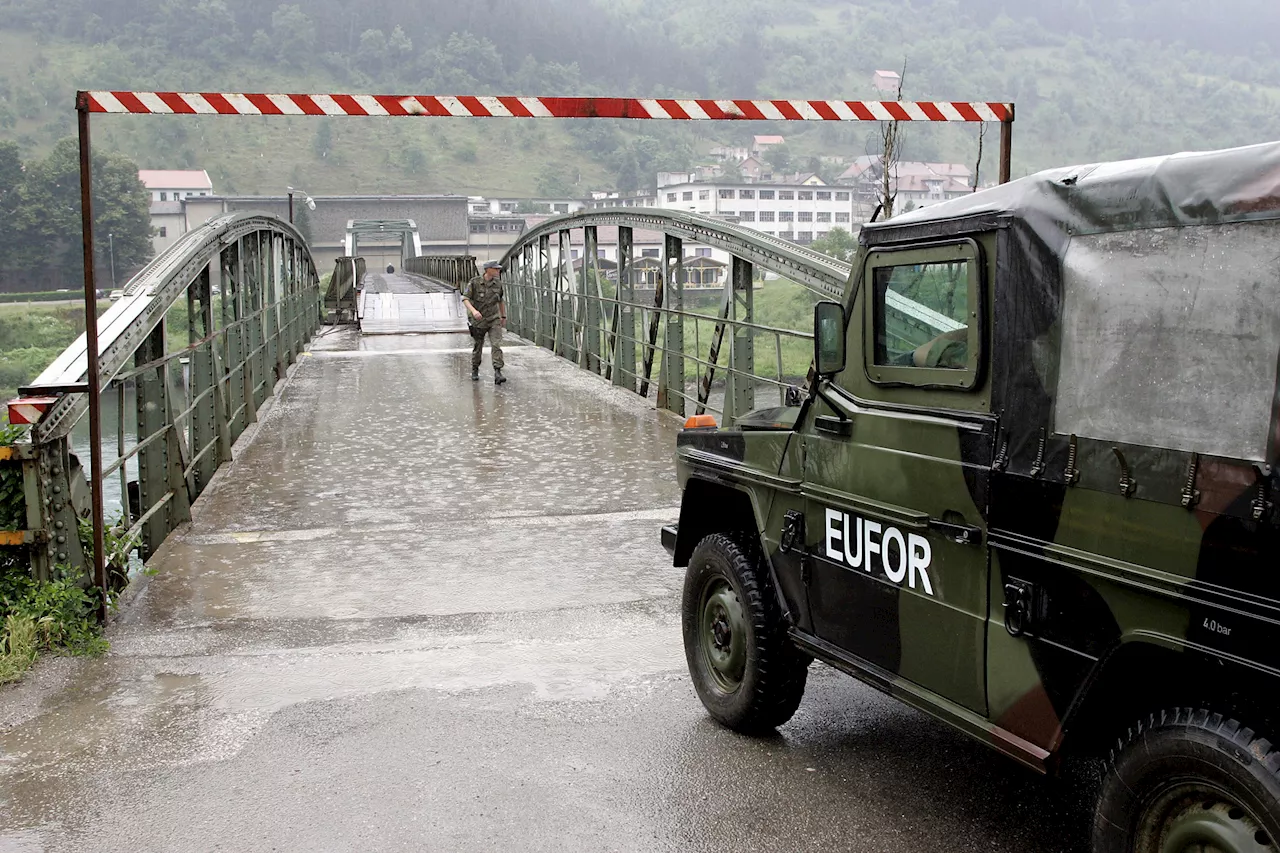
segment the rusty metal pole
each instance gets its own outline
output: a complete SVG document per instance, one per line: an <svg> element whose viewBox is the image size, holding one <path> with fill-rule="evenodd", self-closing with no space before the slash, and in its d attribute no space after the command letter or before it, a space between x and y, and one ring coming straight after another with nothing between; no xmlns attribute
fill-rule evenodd
<svg viewBox="0 0 1280 853"><path fill-rule="evenodd" d="M1003 184L1011 181L1011 161L1012 127L1014 117L1011 104L1009 118L1000 123L999 183Z"/></svg>
<svg viewBox="0 0 1280 853"><path fill-rule="evenodd" d="M89 426L90 430L91 517L93 532L93 577L101 595L99 617L105 622L108 590L105 570L101 428L101 412L98 337L94 264L93 212L91 196L91 151L89 106L87 93L80 91L77 97L82 230L84 269L84 285Z"/></svg>

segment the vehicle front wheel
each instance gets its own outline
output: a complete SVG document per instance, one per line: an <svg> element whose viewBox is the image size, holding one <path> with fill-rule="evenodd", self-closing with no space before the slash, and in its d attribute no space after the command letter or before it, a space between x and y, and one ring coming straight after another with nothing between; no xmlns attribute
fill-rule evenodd
<svg viewBox="0 0 1280 853"><path fill-rule="evenodd" d="M712 534L701 540L692 553L685 578L682 603L683 638L689 669L696 691L712 717L729 728L745 733L763 733L785 723L795 713L804 692L809 660L789 640L763 556L752 534Z"/></svg>
<svg viewBox="0 0 1280 853"><path fill-rule="evenodd" d="M1280 753L1265 739L1234 720L1203 710L1180 708L1154 714L1130 730L1113 751L1095 814L1093 833L1093 853L1280 853Z"/></svg>

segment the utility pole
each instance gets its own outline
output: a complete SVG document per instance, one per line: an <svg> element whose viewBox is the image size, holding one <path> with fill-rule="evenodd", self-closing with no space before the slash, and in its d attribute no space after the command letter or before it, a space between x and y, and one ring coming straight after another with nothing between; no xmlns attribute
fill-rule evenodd
<svg viewBox="0 0 1280 853"><path fill-rule="evenodd" d="M114 258L114 252L113 233L109 233L109 241L111 265L112 285L113 290L117 287L116 277L116 272Z"/></svg>

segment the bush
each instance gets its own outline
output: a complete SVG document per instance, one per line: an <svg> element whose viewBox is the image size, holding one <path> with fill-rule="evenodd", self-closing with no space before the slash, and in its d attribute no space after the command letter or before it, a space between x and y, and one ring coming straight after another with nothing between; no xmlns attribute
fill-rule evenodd
<svg viewBox="0 0 1280 853"><path fill-rule="evenodd" d="M83 298L82 294L77 291L58 291L54 292L12 293L0 293L0 303L48 302L74 300L78 297Z"/></svg>

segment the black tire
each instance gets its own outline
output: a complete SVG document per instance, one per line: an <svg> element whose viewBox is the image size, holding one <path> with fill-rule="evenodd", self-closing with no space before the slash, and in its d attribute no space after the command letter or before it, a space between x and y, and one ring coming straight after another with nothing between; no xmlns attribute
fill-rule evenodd
<svg viewBox="0 0 1280 853"><path fill-rule="evenodd" d="M1269 741L1236 721L1203 709L1179 708L1156 713L1128 731L1112 751L1093 822L1093 853L1156 853L1214 851L1225 853L1272 853L1280 850L1280 754Z"/></svg>
<svg viewBox="0 0 1280 853"><path fill-rule="evenodd" d="M682 598L682 628L689 671L699 698L713 718L731 729L748 734L767 733L792 718L803 696L810 659L791 644L759 546L751 533L711 534L697 544L688 563ZM740 677L733 677L737 672L735 661L741 664ZM740 627L734 632L731 622Z"/></svg>

